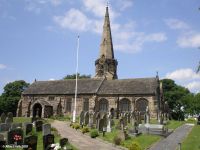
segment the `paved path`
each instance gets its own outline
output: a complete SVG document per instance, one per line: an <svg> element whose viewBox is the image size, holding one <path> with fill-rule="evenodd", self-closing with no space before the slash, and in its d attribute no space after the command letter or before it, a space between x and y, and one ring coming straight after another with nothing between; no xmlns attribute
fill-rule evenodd
<svg viewBox="0 0 200 150"><path fill-rule="evenodd" d="M185 124L183 125L175 130L175 131L166 138L157 143L150 148L150 150L176 150L178 147L178 143L182 142L187 135L188 135L191 130L193 126L192 124Z"/></svg>
<svg viewBox="0 0 200 150"><path fill-rule="evenodd" d="M65 122L59 121L53 121L55 122L51 123L52 127L56 128L61 136L62 137L68 138L70 143L74 145L80 150L120 150L120 148L115 146L112 144L99 139L93 139L86 135L84 135L80 132L75 130L68 126L70 125Z"/></svg>

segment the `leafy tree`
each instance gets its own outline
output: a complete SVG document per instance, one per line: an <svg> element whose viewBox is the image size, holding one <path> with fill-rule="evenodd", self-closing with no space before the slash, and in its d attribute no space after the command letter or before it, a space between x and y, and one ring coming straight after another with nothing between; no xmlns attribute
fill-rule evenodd
<svg viewBox="0 0 200 150"><path fill-rule="evenodd" d="M77 76L78 79L86 79L91 78L91 75L84 75L86 74L80 75L80 73L78 73ZM73 75L68 75L63 78L64 80L71 79L76 79L76 74L71 74Z"/></svg>
<svg viewBox="0 0 200 150"><path fill-rule="evenodd" d="M186 113L185 109L186 104L184 103L189 102L189 103L191 102L187 101L183 99L190 94L190 91L188 89L178 85L176 85L174 81L170 79L163 79L162 81L163 83L164 99L167 101L172 112L171 113L173 119L178 120L183 120L184 118L185 113Z"/></svg>
<svg viewBox="0 0 200 150"><path fill-rule="evenodd" d="M5 112L5 113L10 112L12 112L15 116L16 114L16 112L19 99L20 101L21 94L29 85L29 83L24 82L26 81L20 80L19 81L15 81L7 84L6 86L5 84L4 91L0 97L0 113Z"/></svg>

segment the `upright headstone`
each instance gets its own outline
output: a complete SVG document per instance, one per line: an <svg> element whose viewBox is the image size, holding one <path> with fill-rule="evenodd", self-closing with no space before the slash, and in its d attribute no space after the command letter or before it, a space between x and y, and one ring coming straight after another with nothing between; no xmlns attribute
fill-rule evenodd
<svg viewBox="0 0 200 150"><path fill-rule="evenodd" d="M4 112L1 114L1 123L5 123L6 115Z"/></svg>
<svg viewBox="0 0 200 150"><path fill-rule="evenodd" d="M31 131L32 133L33 124L31 123L25 123L24 125L25 133L26 135L30 133Z"/></svg>
<svg viewBox="0 0 200 150"><path fill-rule="evenodd" d="M89 127L93 127L93 120L94 116L93 118L94 113L90 112L89 117Z"/></svg>
<svg viewBox="0 0 200 150"><path fill-rule="evenodd" d="M85 112L84 117L84 124L87 125L89 124L89 112Z"/></svg>
<svg viewBox="0 0 200 150"><path fill-rule="evenodd" d="M21 145L23 144L23 130L21 129L15 129L8 132L8 141L7 139L8 144L12 144Z"/></svg>
<svg viewBox="0 0 200 150"><path fill-rule="evenodd" d="M7 117L11 119L12 123L13 121L13 113L12 112L8 112Z"/></svg>
<svg viewBox="0 0 200 150"><path fill-rule="evenodd" d="M35 124L36 130L37 132L42 131L42 129L43 121L39 120L37 120L36 122L35 120Z"/></svg>
<svg viewBox="0 0 200 150"><path fill-rule="evenodd" d="M83 125L84 123L84 112L83 110L80 114L80 125Z"/></svg>
<svg viewBox="0 0 200 150"><path fill-rule="evenodd" d="M22 123L15 123L11 124L11 130L19 128L22 128Z"/></svg>
<svg viewBox="0 0 200 150"><path fill-rule="evenodd" d="M4 138L4 135L0 134L0 150L5 150L6 142Z"/></svg>
<svg viewBox="0 0 200 150"><path fill-rule="evenodd" d="M54 143L54 135L53 134L49 134L45 136L43 136L43 144L44 150L46 150L48 146Z"/></svg>
<svg viewBox="0 0 200 150"><path fill-rule="evenodd" d="M111 120L112 116L110 112L109 112L108 116L107 127L107 132L111 132Z"/></svg>
<svg viewBox="0 0 200 150"><path fill-rule="evenodd" d="M34 135L31 135L24 138L24 145L28 145L28 147L23 149L26 150L37 150L37 141L38 137Z"/></svg>
<svg viewBox="0 0 200 150"><path fill-rule="evenodd" d="M6 124L10 124L11 125L13 121L12 120L12 119L7 117L5 121Z"/></svg>
<svg viewBox="0 0 200 150"><path fill-rule="evenodd" d="M42 127L43 136L45 136L49 134L51 134L51 125L49 124L43 124Z"/></svg>
<svg viewBox="0 0 200 150"><path fill-rule="evenodd" d="M0 132L7 131L9 130L10 127L11 126L5 123L1 123L0 126Z"/></svg>

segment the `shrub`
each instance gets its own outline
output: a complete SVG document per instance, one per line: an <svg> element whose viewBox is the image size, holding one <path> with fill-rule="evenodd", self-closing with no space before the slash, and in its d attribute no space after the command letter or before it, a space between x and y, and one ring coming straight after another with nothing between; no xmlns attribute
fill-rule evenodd
<svg viewBox="0 0 200 150"><path fill-rule="evenodd" d="M95 128L94 130L91 130L90 134L91 138L97 138L95 137L99 136L98 132Z"/></svg>
<svg viewBox="0 0 200 150"><path fill-rule="evenodd" d="M80 126L77 122L76 124L75 122L74 127L76 130L81 128L80 127Z"/></svg>
<svg viewBox="0 0 200 150"><path fill-rule="evenodd" d="M82 131L83 134L89 132L89 128L88 127L84 127L83 126Z"/></svg>
<svg viewBox="0 0 200 150"><path fill-rule="evenodd" d="M138 143L134 141L133 141L130 146L129 149L130 150L142 150L141 146L138 144L140 143Z"/></svg>
<svg viewBox="0 0 200 150"><path fill-rule="evenodd" d="M116 145L120 145L122 141L122 139L118 136L116 135L113 140L114 144Z"/></svg>

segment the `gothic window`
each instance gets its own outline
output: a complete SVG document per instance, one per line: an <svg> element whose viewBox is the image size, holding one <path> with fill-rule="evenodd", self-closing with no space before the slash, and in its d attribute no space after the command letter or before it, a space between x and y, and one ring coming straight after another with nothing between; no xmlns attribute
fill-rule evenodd
<svg viewBox="0 0 200 150"><path fill-rule="evenodd" d="M137 111L144 112L146 111L146 107L148 106L148 100L147 100L144 98L140 98L140 99L136 101L136 107Z"/></svg>
<svg viewBox="0 0 200 150"><path fill-rule="evenodd" d="M107 112L108 110L108 101L105 99L101 99L99 102L99 111L103 112Z"/></svg>
<svg viewBox="0 0 200 150"><path fill-rule="evenodd" d="M84 99L83 106L83 111L89 111L89 99L85 98L87 99Z"/></svg>
<svg viewBox="0 0 200 150"><path fill-rule="evenodd" d="M49 96L49 101L53 101L55 97L53 96Z"/></svg>
<svg viewBox="0 0 200 150"><path fill-rule="evenodd" d="M119 106L120 111L125 112L126 111L130 111L130 106L131 108L130 101L129 99L122 99L121 101L120 99Z"/></svg>
<svg viewBox="0 0 200 150"><path fill-rule="evenodd" d="M72 108L72 99L68 98L70 99L67 99L66 104L66 112L71 112L72 110L71 106Z"/></svg>

